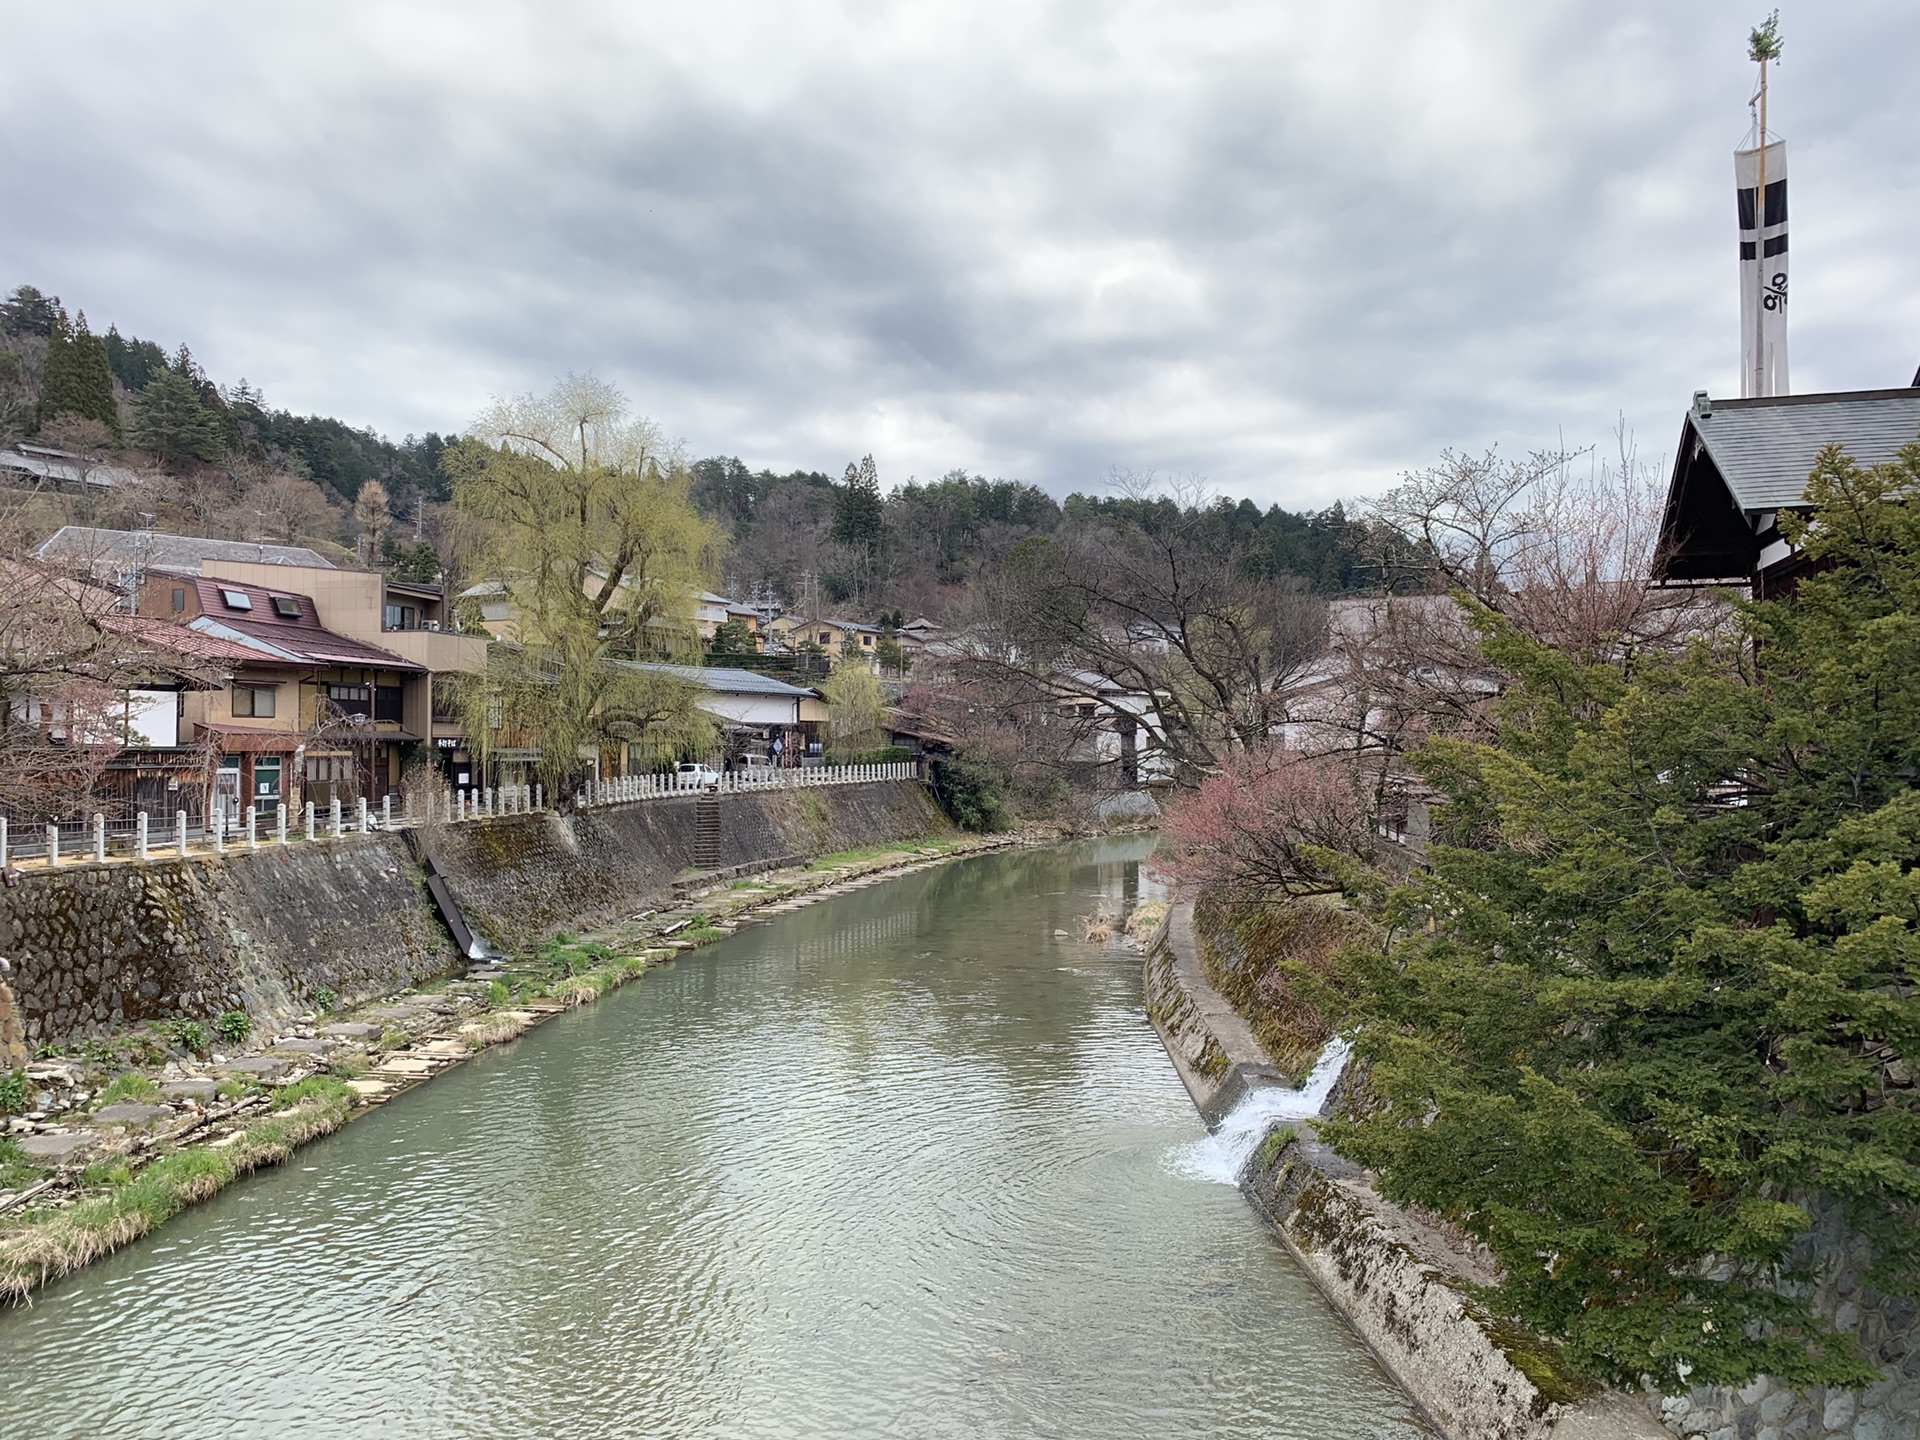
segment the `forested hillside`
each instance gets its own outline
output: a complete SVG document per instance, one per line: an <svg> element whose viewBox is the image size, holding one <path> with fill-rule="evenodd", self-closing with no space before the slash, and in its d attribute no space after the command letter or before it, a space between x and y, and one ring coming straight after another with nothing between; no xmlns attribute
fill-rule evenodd
<svg viewBox="0 0 1920 1440"><path fill-rule="evenodd" d="M364 426L275 406L244 378L217 384L185 345L125 335L113 324L97 335L84 313L24 284L0 301L0 445L26 440L104 461L143 480L136 488L101 497L47 496L36 513L39 530L68 521L314 545L343 559L375 557L419 577L468 578L455 547L442 455L459 436L452 430L392 440ZM951 469L935 480L881 478L872 457L847 464L838 477L822 470L751 471L737 458L714 456L691 463L692 499L729 537L715 582L741 597L758 596L784 606L868 621L893 612L951 617L973 599L979 579L1024 539L1055 534L1065 519L1143 522L1172 501L1118 491L1054 498L1035 485ZM1394 582L1378 526L1349 517L1339 505L1311 514L1259 508L1250 501L1201 500L1222 553L1237 555L1252 576L1296 575L1322 595L1372 590Z"/></svg>

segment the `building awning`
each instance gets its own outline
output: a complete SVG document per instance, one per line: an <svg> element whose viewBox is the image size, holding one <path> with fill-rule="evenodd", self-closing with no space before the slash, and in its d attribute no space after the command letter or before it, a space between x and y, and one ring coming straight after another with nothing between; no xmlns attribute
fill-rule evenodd
<svg viewBox="0 0 1920 1440"><path fill-rule="evenodd" d="M251 753L291 753L306 742L305 732L274 732L243 727L202 724L196 728L212 738L217 749L224 754Z"/></svg>
<svg viewBox="0 0 1920 1440"><path fill-rule="evenodd" d="M405 743L419 743L422 737L402 729L376 730L356 729L349 731L327 729L316 733L309 748L314 753L344 753L341 747L359 748L384 742Z"/></svg>

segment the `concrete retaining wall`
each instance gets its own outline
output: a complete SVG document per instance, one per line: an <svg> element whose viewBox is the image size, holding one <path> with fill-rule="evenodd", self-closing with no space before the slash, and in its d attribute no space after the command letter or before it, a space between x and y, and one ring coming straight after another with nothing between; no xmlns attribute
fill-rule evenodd
<svg viewBox="0 0 1920 1440"><path fill-rule="evenodd" d="M309 1007L315 993L326 988L349 1000L381 993L450 971L459 963L450 939L427 905L411 855L398 837L377 835L310 845L234 852L223 858L86 865L58 871L13 872L0 892L0 950L12 963L10 981L29 1045L63 1044L142 1021L242 1009L267 1022Z"/></svg>
<svg viewBox="0 0 1920 1440"><path fill-rule="evenodd" d="M0 892L0 955L11 960L11 1005L28 1046L61 1045L142 1022L244 1009L269 1024L311 1008L316 992L329 989L348 1001L384 994L461 968L462 960L424 892L421 860L431 858L473 925L502 947L537 941L561 929L586 929L671 900L673 882L692 865L696 802L690 798L599 809L580 815L537 814L206 857L9 872ZM901 782L724 796L719 805L723 856L730 865L930 838L952 830L921 784Z"/></svg>
<svg viewBox="0 0 1920 1440"><path fill-rule="evenodd" d="M1635 1398L1609 1394L1574 1405L1551 1404L1472 1309L1467 1289L1486 1280L1463 1245L1377 1196L1361 1171L1317 1142L1310 1124L1295 1122L1292 1144L1262 1147L1241 1186L1321 1291L1442 1433L1456 1440L1660 1440L1667 1436ZM1151 947L1145 965L1148 1011L1201 1114L1214 1126L1252 1085L1288 1082L1247 1027L1203 977L1188 904L1174 906Z"/></svg>
<svg viewBox="0 0 1920 1440"><path fill-rule="evenodd" d="M408 832L422 857L431 860L474 927L502 950L537 942L558 931L587 929L670 901L673 882L693 865L696 800L690 797L603 808L571 815L537 814ZM723 869L795 855L817 856L841 850L924 839L953 832L922 784L905 781L728 795L720 799Z"/></svg>
<svg viewBox="0 0 1920 1440"><path fill-rule="evenodd" d="M1551 1437L1701 1436L1708 1440L1920 1440L1920 1301L1881 1293L1865 1279L1875 1257L1864 1242L1850 1238L1834 1205L1810 1200L1816 1224L1791 1257L1792 1268L1815 1277L1802 1292L1881 1369L1883 1380L1865 1391L1797 1390L1763 1376L1744 1388L1705 1387L1674 1397L1605 1395L1573 1407L1549 1405L1472 1308L1471 1288L1493 1280L1461 1239L1381 1200L1359 1170L1318 1143L1310 1125L1296 1125L1299 1140L1255 1160L1241 1187L1334 1305L1438 1426L1450 1436ZM1192 928L1191 906L1174 906L1145 964L1149 1012L1202 1115L1215 1125L1253 1083L1284 1082L1247 1025L1206 982Z"/></svg>

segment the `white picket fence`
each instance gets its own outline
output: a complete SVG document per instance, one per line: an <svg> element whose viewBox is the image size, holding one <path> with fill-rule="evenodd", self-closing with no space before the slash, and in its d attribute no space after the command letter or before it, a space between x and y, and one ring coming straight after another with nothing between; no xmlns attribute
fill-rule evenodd
<svg viewBox="0 0 1920 1440"><path fill-rule="evenodd" d="M884 764L790 768L757 767L701 777L678 774L625 776L587 782L575 799L578 808L586 809L707 793L730 794L824 786L918 780L920 776L916 762L896 762Z"/></svg>
<svg viewBox="0 0 1920 1440"><path fill-rule="evenodd" d="M390 794L375 808L363 798L347 811L337 799L322 809L309 802L297 814L278 804L271 815L250 808L236 821L217 813L208 825L190 827L186 811L154 817L143 811L131 821L108 822L100 813L85 821L12 827L0 816L0 866L38 859L50 867L120 858L143 861L319 841L434 822L450 824L532 813L547 808L542 785L452 791L444 796L437 816L416 815L406 803L398 811ZM590 781L577 793L576 807L586 809L711 793L727 794L920 779L916 762L871 765L742 770L701 777L676 774L631 776Z"/></svg>

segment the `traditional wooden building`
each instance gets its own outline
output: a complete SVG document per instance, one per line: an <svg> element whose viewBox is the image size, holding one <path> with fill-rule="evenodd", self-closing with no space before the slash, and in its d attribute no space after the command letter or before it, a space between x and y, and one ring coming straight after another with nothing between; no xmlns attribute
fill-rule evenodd
<svg viewBox="0 0 1920 1440"><path fill-rule="evenodd" d="M1779 517L1805 508L1805 486L1821 448L1836 442L1860 465L1883 464L1920 437L1920 387L1894 389L1723 400L1698 392L1683 424L1663 516L1655 575L1668 584L1739 584L1762 596L1789 588L1805 562L1779 531Z"/></svg>
<svg viewBox="0 0 1920 1440"><path fill-rule="evenodd" d="M372 804L398 788L406 749L426 738L405 725L410 696L417 714L429 712L427 667L364 641L339 634L321 625L313 597L290 590L238 580L150 571L138 594L139 613L238 646L227 687L183 693L181 742L206 741L218 757L212 805L237 820L249 805L269 815L279 803L325 807L336 797L349 807L362 795Z"/></svg>

